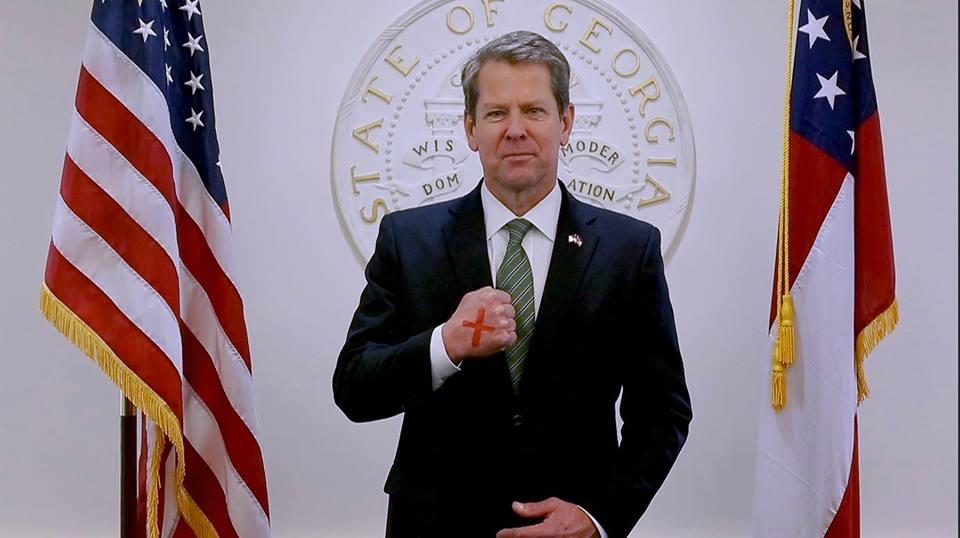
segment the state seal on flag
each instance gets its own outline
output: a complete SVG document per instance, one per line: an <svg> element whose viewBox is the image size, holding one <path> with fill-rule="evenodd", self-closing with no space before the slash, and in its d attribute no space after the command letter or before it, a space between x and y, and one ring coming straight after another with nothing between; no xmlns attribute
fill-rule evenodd
<svg viewBox="0 0 960 538"><path fill-rule="evenodd" d="M363 264L372 256L380 219L390 212L442 201L466 194L483 175L478 157L469 150L464 132L464 102L460 78L461 67L475 50L500 35L520 28L537 32L556 43L571 65L570 98L575 107L575 124L569 141L560 151L558 178L580 200L652 223L662 231L664 254L668 259L679 242L691 208L695 177L695 151L692 127L681 90L664 58L637 25L606 3L596 0L570 0L565 2L486 0L468 4L444 0L426 0L412 7L383 32L360 61L341 102L332 143L331 182L341 223Z"/></svg>

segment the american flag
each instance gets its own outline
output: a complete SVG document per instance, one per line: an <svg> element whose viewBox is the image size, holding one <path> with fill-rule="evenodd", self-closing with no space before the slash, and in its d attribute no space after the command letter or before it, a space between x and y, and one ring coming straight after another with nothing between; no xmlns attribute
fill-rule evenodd
<svg viewBox="0 0 960 538"><path fill-rule="evenodd" d="M864 0L801 0L800 6L785 137L785 169L777 257L777 282L771 315L772 375L772 408L768 401L761 412L754 512L755 537L806 537L851 538L860 536L857 409L868 393L863 360L898 323L893 249L877 102L872 78Z"/></svg>
<svg viewBox="0 0 960 538"><path fill-rule="evenodd" d="M95 361L145 416L140 440L142 529L146 536L266 536L270 534L267 488L253 399L251 359L232 249L230 214L219 157L208 46L199 0L95 0L85 45L41 297L41 310L50 322Z"/></svg>

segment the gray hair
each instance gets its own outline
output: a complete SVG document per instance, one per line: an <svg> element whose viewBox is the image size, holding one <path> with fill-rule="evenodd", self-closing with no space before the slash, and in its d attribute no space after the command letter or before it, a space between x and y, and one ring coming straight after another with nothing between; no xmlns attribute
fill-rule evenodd
<svg viewBox="0 0 960 538"><path fill-rule="evenodd" d="M466 114L474 118L479 94L477 82L478 74L485 63L492 60L506 61L511 64L526 63L546 65L550 74L552 91L558 106L558 111L562 116L569 103L569 90L570 68L568 62L560 50L551 42L537 33L521 30L505 34L491 41L476 51L464 65L461 72L461 78L465 101Z"/></svg>

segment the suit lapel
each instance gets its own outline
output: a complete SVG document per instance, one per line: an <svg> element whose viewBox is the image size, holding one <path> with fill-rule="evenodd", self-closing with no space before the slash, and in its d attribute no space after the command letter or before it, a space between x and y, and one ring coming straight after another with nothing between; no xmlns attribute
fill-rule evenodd
<svg viewBox="0 0 960 538"><path fill-rule="evenodd" d="M451 216L443 230L446 245L451 263L459 285L460 298L466 293L487 286L492 286L484 220L479 183L476 188L449 209Z"/></svg>
<svg viewBox="0 0 960 538"><path fill-rule="evenodd" d="M453 304L457 305L464 294L492 284L482 203L479 184L475 189L450 208L451 216L443 230L445 240L451 266L456 276L457 286ZM472 375L486 377L491 380L490 391L494 394L503 394L509 400L513 393L504 352L500 352L491 357L479 360L469 360L461 362L461 369L465 372L473 372Z"/></svg>
<svg viewBox="0 0 960 538"><path fill-rule="evenodd" d="M520 392L524 392L524 388L548 359L544 354L549 344L549 339L559 333L562 319L573 298L592 259L600 238L592 226L595 217L586 214L583 208L583 203L576 200L567 191L561 181L560 185L563 194L557 228L550 265L531 343L520 384Z"/></svg>

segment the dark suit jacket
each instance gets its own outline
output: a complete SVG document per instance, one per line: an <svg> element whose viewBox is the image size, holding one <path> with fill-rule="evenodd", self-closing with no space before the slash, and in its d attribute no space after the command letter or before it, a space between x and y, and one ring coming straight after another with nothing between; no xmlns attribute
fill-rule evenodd
<svg viewBox="0 0 960 538"><path fill-rule="evenodd" d="M511 388L504 354L466 361L436 392L432 388L429 346L432 330L447 320L466 293L492 284L479 187L460 199L387 215L381 224L375 251L366 269L366 283L332 379L336 403L352 421L363 422L404 414L398 449L384 489L391 497L391 516L398 510L427 521L408 534L448 536L492 536L498 529L518 525L511 515L511 500L540 500L552 496L581 505L597 519L612 538L625 536L639 519L663 481L685 441L692 415L663 267L658 230L649 224L579 202L563 189L556 239L532 340L517 394ZM622 440L618 443L614 405L621 391ZM568 239L572 233L580 236L581 246Z"/></svg>

